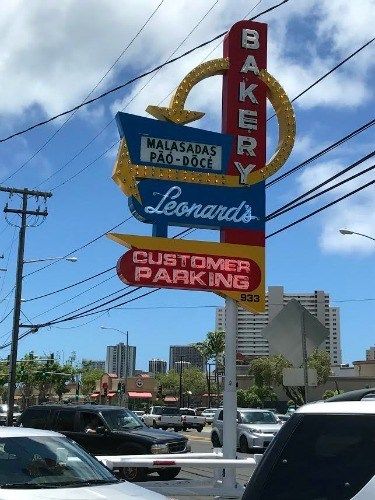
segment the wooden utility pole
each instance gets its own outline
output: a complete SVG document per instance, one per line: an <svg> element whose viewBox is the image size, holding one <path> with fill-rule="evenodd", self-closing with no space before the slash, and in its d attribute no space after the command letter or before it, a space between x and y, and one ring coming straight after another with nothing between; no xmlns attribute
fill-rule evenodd
<svg viewBox="0 0 375 500"><path fill-rule="evenodd" d="M22 208L9 208L7 203L4 209L4 213L12 213L20 215L21 219L21 223L19 227L19 237L15 291L13 317L12 337L9 367L8 390L8 402L7 425L12 427L13 423L13 417L14 401L16 385L16 369L20 320L23 270L25 241L27 224L27 216L32 215L46 217L48 214L47 210L28 210L28 199L30 196L38 198L41 197L46 199L52 196L53 193L30 190L26 188L20 189L4 187L0 186L0 192L6 192L12 194L18 194L22 195Z"/></svg>

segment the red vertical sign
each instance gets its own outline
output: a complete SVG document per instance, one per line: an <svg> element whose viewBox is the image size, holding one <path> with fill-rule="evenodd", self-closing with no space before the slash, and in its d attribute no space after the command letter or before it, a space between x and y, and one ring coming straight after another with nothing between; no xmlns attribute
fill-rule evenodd
<svg viewBox="0 0 375 500"><path fill-rule="evenodd" d="M266 86L258 77L259 70L267 68L267 24L248 21L242 21L237 23L231 28L224 41L224 57L229 58L229 69L224 76L223 89L222 132L236 136L236 138L230 160L229 174L239 176L244 184L248 173L264 168L266 156ZM260 246L265 246L265 231L261 231L234 229L222 229L221 234L221 242Z"/></svg>

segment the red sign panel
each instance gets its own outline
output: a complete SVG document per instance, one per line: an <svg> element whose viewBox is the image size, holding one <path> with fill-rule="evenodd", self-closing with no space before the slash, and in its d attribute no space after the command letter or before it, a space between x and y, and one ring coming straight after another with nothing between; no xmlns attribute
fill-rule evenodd
<svg viewBox="0 0 375 500"><path fill-rule="evenodd" d="M211 291L251 292L259 286L262 277L260 268L257 263L250 259L193 253L188 253L152 250L131 249L120 258L117 265L117 274L126 284L168 288L200 290Z"/></svg>
<svg viewBox="0 0 375 500"><path fill-rule="evenodd" d="M240 175L241 182L245 184L248 174L264 167L266 159L266 86L258 77L259 70L267 68L267 24L248 21L240 21L233 26L224 40L224 56L229 58L230 64L223 81L223 104L222 131L237 137L232 151L228 173L236 176ZM256 231L232 229L222 229L221 234L221 242L264 246L264 231Z"/></svg>

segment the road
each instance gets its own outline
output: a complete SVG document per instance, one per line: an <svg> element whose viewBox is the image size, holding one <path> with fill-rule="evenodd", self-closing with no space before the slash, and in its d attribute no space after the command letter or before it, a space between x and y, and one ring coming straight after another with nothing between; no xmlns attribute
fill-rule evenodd
<svg viewBox="0 0 375 500"><path fill-rule="evenodd" d="M186 500L187 497L191 497L197 500L204 500L212 499L212 496L196 496L192 497L185 486L182 488L182 483L185 481L192 480L201 481L204 483L206 478L213 478L213 469L209 467L199 466L194 467L184 467L181 471L176 480L168 482L178 485L180 481L181 487L184 491L184 495L173 493L173 498ZM192 452L212 452L212 447L210 437L211 426L207 425L200 434L194 430L179 433L188 438L192 448ZM242 468L237 470L237 481L241 484L245 484L248 482L250 475L250 470ZM158 477L156 473L149 476L149 481L158 481ZM144 487L147 487L147 482L138 483ZM240 455L244 457L250 456L248 455Z"/></svg>

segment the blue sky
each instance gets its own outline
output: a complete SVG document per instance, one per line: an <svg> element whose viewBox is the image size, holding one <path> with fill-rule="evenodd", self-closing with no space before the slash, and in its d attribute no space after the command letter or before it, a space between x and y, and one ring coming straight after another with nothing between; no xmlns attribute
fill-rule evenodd
<svg viewBox="0 0 375 500"><path fill-rule="evenodd" d="M41 226L28 228L25 259L63 256L130 216L127 200L111 178L116 146L76 176L119 138L114 121L76 158L71 159L101 131L119 109L144 116L147 104L157 104L166 98L188 71L205 59L220 57L222 46L217 43L198 51L159 72L143 90L147 78L78 112L62 129L19 173L3 182L36 152L64 121L58 121L1 144L0 184L52 190L54 195L48 202L48 217ZM106 72L160 2L141 0L127 1L121 10L114 0L79 2L68 1L45 3L40 0L29 4L22 0L5 5L0 19L2 43L1 65L0 132L1 137L81 102ZM363 359L365 349L374 344L375 334L373 323L375 268L375 244L364 238L340 235L337 230L343 227L375 236L375 190L373 186L303 223L267 241L267 285L284 285L288 292L307 292L322 288L331 295L333 304L340 306L343 360ZM215 306L223 303L218 296L209 293L163 290L99 318L95 316L44 329L20 342L20 354L33 350L39 353L59 352L66 357L74 350L79 357L104 359L106 345L123 340L121 334L100 329L100 324L129 331L131 343L137 345L137 367L146 368L148 359L156 356L167 359L169 344L199 341L215 324ZM259 20L268 23L268 69L284 87L291 98L372 37L375 10L372 0L362 0L361 5L343 0L292 0ZM164 1L152 19L95 91L95 95L161 63L177 48L207 12L211 10L178 50L177 55L221 32L243 17L253 8L251 16L272 5L271 1ZM294 151L281 173L373 118L374 49L371 45L295 103L297 138ZM73 283L115 265L124 249L105 237L77 253L78 263L59 262L24 279L23 299L29 299ZM370 129L266 191L268 213L371 151L375 132ZM55 295L23 304L23 313L34 322L43 322L67 313L124 287L115 274L108 273L89 282ZM12 309L13 295L8 293L14 286L17 234L2 215L0 219L0 253L5 255L0 267L8 267L8 273L0 273L0 320ZM214 77L200 84L190 93L188 108L205 111L206 115L196 126L218 131L220 127L221 77ZM272 231L373 178L372 172L268 224L267 233ZM150 235L151 227L131 218L118 232ZM0 324L0 341L8 341L11 327L11 315ZM201 230L193 233L190 238L215 240L219 236L214 232ZM274 150L276 126L270 125L268 132L269 154ZM1 204L18 205L20 198L1 195ZM41 264L25 264L25 275L39 268ZM372 164L369 160L354 171L359 171ZM180 228L170 228L170 235L176 234Z"/></svg>

